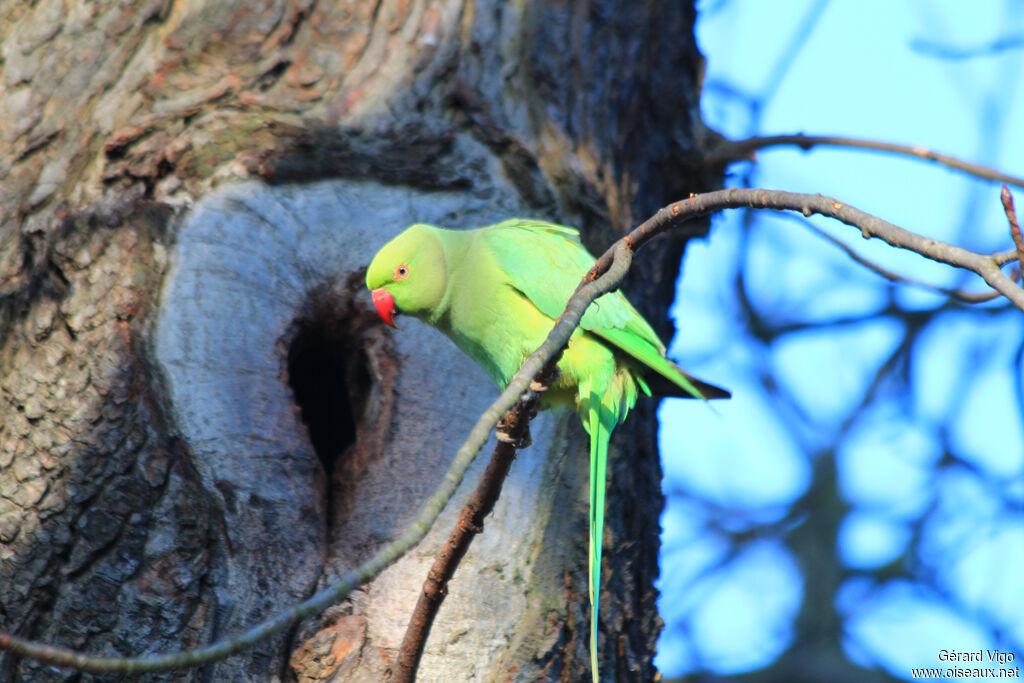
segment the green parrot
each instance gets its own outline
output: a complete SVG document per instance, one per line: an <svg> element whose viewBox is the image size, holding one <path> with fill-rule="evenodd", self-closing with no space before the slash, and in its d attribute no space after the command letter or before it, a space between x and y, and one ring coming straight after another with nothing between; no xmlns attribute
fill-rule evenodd
<svg viewBox="0 0 1024 683"><path fill-rule="evenodd" d="M545 340L575 289L596 259L581 245L577 230L535 220L514 219L476 230L453 230L415 223L383 247L369 264L366 280L377 314L392 327L396 311L416 317L445 333L462 351L475 360L500 387L505 388L526 359ZM593 681L598 681L597 652L598 611L608 448L611 433L634 405L639 393L708 399L728 397L730 393L689 376L665 356L665 348L654 331L620 291L599 297L587 310L558 363L561 374L542 398L542 406L565 405L576 409L590 438L589 591L592 612L590 645Z"/></svg>

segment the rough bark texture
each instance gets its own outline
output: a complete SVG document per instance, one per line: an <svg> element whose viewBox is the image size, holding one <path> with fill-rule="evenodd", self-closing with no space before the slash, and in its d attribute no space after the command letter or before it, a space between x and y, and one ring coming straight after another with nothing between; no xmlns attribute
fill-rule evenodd
<svg viewBox="0 0 1024 683"><path fill-rule="evenodd" d="M0 624L21 635L101 653L135 655L195 646L229 634L306 595L397 533L438 479L466 426L493 393L482 374L432 331L410 322L394 335L374 324L358 291L358 270L381 243L413 220L472 227L517 213L576 223L594 249L663 203L710 185L693 171L702 132L697 115L698 61L688 4L597 0L590 3L260 0L238 4L207 0L40 1L0 3L0 585ZM421 680L581 680L587 669L585 437L574 416L546 418L517 464L497 510L456 577L424 656ZM616 434L606 548L601 657L609 678L649 681L659 622L654 605L660 493L653 404L647 403ZM148 677L154 680L383 680L435 546L451 526L444 519L426 542L342 607L256 649L204 670ZM628 291L663 334L681 245L667 240L643 257ZM75 676L0 655L1 680L68 680Z"/></svg>

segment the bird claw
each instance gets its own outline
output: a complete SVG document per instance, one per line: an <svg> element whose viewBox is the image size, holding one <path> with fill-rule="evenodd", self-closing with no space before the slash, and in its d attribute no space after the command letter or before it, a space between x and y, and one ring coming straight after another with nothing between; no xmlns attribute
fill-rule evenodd
<svg viewBox="0 0 1024 683"><path fill-rule="evenodd" d="M528 431L518 440L514 438L505 432L497 431L496 436L498 441L512 445L514 449L518 450L526 448L533 444Z"/></svg>
<svg viewBox="0 0 1024 683"><path fill-rule="evenodd" d="M517 439L510 435L505 429L504 421L502 421L496 430L496 439L500 442L512 445L514 449L518 450L528 447L533 444L528 427L524 431L521 437Z"/></svg>

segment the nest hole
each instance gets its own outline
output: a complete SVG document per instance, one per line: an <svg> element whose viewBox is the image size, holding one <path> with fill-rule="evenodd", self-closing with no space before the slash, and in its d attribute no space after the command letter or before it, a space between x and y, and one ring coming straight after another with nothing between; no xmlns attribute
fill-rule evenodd
<svg viewBox="0 0 1024 683"><path fill-rule="evenodd" d="M381 450L390 416L390 385L390 372L380 372L391 356L388 338L376 316L355 299L356 285L351 281L340 290L327 286L314 291L304 313L295 320L287 347L287 377L303 422L306 426L311 444L322 466L326 482L326 513L328 529L333 527L358 478L371 458Z"/></svg>

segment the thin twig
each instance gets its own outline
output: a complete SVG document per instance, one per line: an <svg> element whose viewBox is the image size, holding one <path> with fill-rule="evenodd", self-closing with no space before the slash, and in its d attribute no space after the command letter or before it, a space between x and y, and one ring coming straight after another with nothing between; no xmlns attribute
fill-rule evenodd
<svg viewBox="0 0 1024 683"><path fill-rule="evenodd" d="M1016 255L1013 251L985 255L916 234L826 196L757 189L734 188L696 195L663 208L624 238L635 249L657 234L684 221L713 212L731 208L746 208L799 211L806 216L817 214L830 217L857 228L864 238L878 237L892 246L909 250L933 260L977 273L994 289L1008 298L1015 306L1024 311L1024 290L999 269L1008 255ZM611 257L607 251L597 262L603 266Z"/></svg>
<svg viewBox="0 0 1024 683"><path fill-rule="evenodd" d="M908 277L887 269L863 256L847 244L808 221L801 221L802 225L833 244L845 252L851 259L887 279L935 292L965 303L985 303L1003 295L996 291L977 293L942 287Z"/></svg>
<svg viewBox="0 0 1024 683"><path fill-rule="evenodd" d="M1009 175L987 166L964 161L951 156L920 147L838 136L812 136L801 134L766 136L753 137L737 141L725 141L716 143L705 157L705 163L711 167L722 167L736 161L753 160L755 151L774 146L796 146L804 150L808 150L815 146L830 146L871 150L904 155L934 162L982 179L1010 184L1024 190L1024 178Z"/></svg>
<svg viewBox="0 0 1024 683"><path fill-rule="evenodd" d="M1001 190L1001 199L1010 227L1010 233L1016 249L1022 277L1024 277L1024 239L1015 212L1013 197L1005 183Z"/></svg>
<svg viewBox="0 0 1024 683"><path fill-rule="evenodd" d="M967 60L979 57L989 56L1006 51L1020 48L1024 43L1024 36L1016 35L1005 35L997 38L989 43L971 46L961 46L939 43L923 38L915 38L910 41L910 49L926 56L949 60Z"/></svg>
<svg viewBox="0 0 1024 683"><path fill-rule="evenodd" d="M406 631L393 671L391 683L410 683L414 681L425 643L437 613L447 593L448 584L477 534L483 531L483 521L492 511L515 456L516 450L529 446L529 419L535 414L540 392L545 391L557 376L560 351L547 364L531 387L533 391L528 402L519 402L498 425L498 432L504 436L498 439L487 467L475 490L461 511L460 516L441 551L435 559L426 579ZM513 412L517 413L516 420L508 419Z"/></svg>

